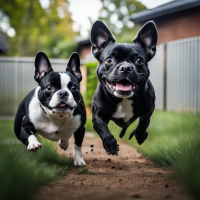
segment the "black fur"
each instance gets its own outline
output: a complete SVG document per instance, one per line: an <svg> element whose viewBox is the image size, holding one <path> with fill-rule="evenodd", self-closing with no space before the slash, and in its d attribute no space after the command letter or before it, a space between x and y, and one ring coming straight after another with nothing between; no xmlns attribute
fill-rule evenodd
<svg viewBox="0 0 200 200"><path fill-rule="evenodd" d="M119 137L123 137L129 125L138 118L140 117L138 127L130 134L130 140L134 134L139 144L142 144L146 139L148 135L146 130L149 125L151 116L155 106L155 94L154 89L149 79L148 61L156 54L156 46L158 38L157 31L154 22L150 21L143 26L134 39L134 44L119 43L115 43L115 38L103 22L97 20L92 27L91 34L92 52L99 62L96 72L99 80L99 83L94 94L92 106L93 118L93 127L102 139L104 148L108 154L117 155L118 147L117 142L108 129L107 125L110 120L114 121L119 126L123 128ZM132 110L133 116L128 121L124 121L124 118L116 118L112 116L117 111L117 105L122 102L123 98L127 98L128 100L132 100ZM108 85L116 86L119 83L126 85L131 83L133 88L128 91L117 91Z"/></svg>

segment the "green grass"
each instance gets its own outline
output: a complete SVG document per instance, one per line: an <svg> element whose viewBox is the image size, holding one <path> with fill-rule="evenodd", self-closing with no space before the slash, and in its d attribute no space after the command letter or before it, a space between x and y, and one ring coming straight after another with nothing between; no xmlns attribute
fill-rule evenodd
<svg viewBox="0 0 200 200"><path fill-rule="evenodd" d="M200 189L199 191L200 183L200 115L190 114L184 114L161 111L155 111L151 119L150 125L147 131L148 131L149 135L146 141L142 145L138 145L134 136L130 141L128 138L130 134L136 127L138 122L133 123L127 130L126 134L123 139L135 147L144 155L150 158L155 164L160 166L167 167L175 171L175 175L179 176L186 185L188 189L191 193L196 199L200 199ZM109 129L116 139L119 139L119 134L121 129L112 122L109 122Z"/></svg>
<svg viewBox="0 0 200 200"><path fill-rule="evenodd" d="M13 121L0 121L0 131L1 129L0 138L0 175L1 179L0 184L1 191L0 195L0 199L4 200L11 199L31 199L32 194L36 191L39 186L47 184L51 182L59 180L63 176L62 172L67 171L72 164L73 164L72 159L67 159L64 157L58 155L55 148L55 142L52 142L39 137L39 140L43 146L40 150L35 153L33 152L28 152L25 145L21 144L17 139L13 131Z"/></svg>
<svg viewBox="0 0 200 200"><path fill-rule="evenodd" d="M77 169L77 174L92 174L92 172L88 170L88 168L84 166L83 165L81 169Z"/></svg>
<svg viewBox="0 0 200 200"><path fill-rule="evenodd" d="M93 132L95 132L93 128L92 118L88 117L87 116L87 120L85 125L86 131Z"/></svg>

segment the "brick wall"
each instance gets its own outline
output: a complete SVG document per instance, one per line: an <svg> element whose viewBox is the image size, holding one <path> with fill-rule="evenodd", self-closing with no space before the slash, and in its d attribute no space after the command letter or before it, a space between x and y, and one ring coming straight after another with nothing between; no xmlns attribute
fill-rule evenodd
<svg viewBox="0 0 200 200"><path fill-rule="evenodd" d="M176 40L186 38L197 36L200 36L200 6L195 8L194 8L178 12L178 13L171 14L167 15L164 17L153 19L155 21L158 31L159 37L158 44L164 43L164 42Z"/></svg>

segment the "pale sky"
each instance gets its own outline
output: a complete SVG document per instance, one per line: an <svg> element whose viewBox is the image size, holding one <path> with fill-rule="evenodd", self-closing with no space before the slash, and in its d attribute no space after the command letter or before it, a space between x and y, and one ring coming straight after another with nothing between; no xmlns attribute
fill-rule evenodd
<svg viewBox="0 0 200 200"><path fill-rule="evenodd" d="M88 30L90 30L91 26L89 21L88 18L91 18L93 22L94 21L98 19L100 9L102 8L102 4L101 4L100 0L69 0L70 4L69 9L72 14L72 19L74 20L73 29L75 31L80 30L81 35L83 38L87 38L88 36ZM173 0L137 0L139 1L143 4L149 9L154 8L165 3L172 1ZM44 1L46 0L42 0Z"/></svg>

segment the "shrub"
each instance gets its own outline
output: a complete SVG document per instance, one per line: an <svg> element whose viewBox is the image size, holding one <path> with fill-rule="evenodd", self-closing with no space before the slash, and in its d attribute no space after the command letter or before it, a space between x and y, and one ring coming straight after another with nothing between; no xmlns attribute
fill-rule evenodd
<svg viewBox="0 0 200 200"><path fill-rule="evenodd" d="M98 63L99 62L96 62L92 63L88 63L86 64L87 70L87 91L84 98L85 104L87 106L91 106L92 104L92 98L94 93L96 89L96 87L98 83L98 79L96 74L96 70Z"/></svg>
<svg viewBox="0 0 200 200"><path fill-rule="evenodd" d="M78 43L75 41L67 41L59 43L58 44L56 48L57 56L57 57L67 59L69 59L70 55L74 52L76 51L77 53L78 47Z"/></svg>

